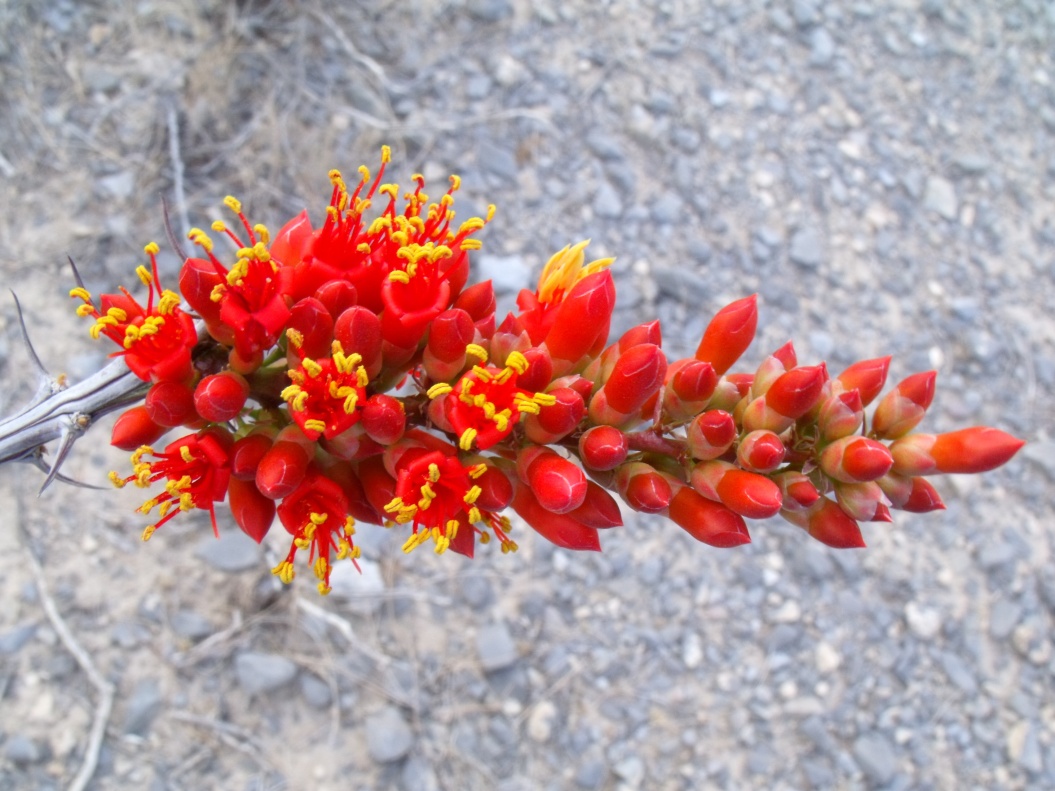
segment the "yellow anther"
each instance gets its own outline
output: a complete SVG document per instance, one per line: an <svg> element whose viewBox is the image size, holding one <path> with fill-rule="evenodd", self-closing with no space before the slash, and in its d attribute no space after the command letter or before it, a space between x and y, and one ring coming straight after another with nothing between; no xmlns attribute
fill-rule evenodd
<svg viewBox="0 0 1055 791"><path fill-rule="evenodd" d="M387 275L390 282L398 282L404 284L409 284L410 280L410 275L406 272L402 270L394 270Z"/></svg>
<svg viewBox="0 0 1055 791"><path fill-rule="evenodd" d="M327 521L329 517L328 513L319 513L311 512L309 515L309 519L312 524L316 526L321 525Z"/></svg>
<svg viewBox="0 0 1055 791"><path fill-rule="evenodd" d="M492 373L478 365L473 365L472 371L479 379L486 383L492 380Z"/></svg>
<svg viewBox="0 0 1055 791"><path fill-rule="evenodd" d="M431 487L427 481L420 487L420 491L424 499L430 501L436 498L437 494Z"/></svg>
<svg viewBox="0 0 1055 791"><path fill-rule="evenodd" d="M493 218L496 211L496 204L489 204L487 209L486 216L486 222L490 222Z"/></svg>
<svg viewBox="0 0 1055 791"><path fill-rule="evenodd" d="M192 228L187 235L190 240L201 247L208 252L211 252L213 248L213 243L209 236L199 228Z"/></svg>
<svg viewBox="0 0 1055 791"><path fill-rule="evenodd" d="M326 424L324 421L317 419L309 419L304 422L304 428L308 430L322 432L326 431Z"/></svg>
<svg viewBox="0 0 1055 791"><path fill-rule="evenodd" d="M511 378L515 371L510 367L505 367L494 376L494 380L498 385L503 385Z"/></svg>
<svg viewBox="0 0 1055 791"><path fill-rule="evenodd" d="M371 252L371 248L369 244L364 242L357 245L356 251L364 255L369 255Z"/></svg>
<svg viewBox="0 0 1055 791"><path fill-rule="evenodd" d="M303 333L291 327L286 330L286 337L289 343L293 345L296 349L300 349L303 347L304 339Z"/></svg>
<svg viewBox="0 0 1055 791"><path fill-rule="evenodd" d="M260 238L262 243L266 245L270 243L270 232L266 225L262 224L257 224L252 227L254 231Z"/></svg>
<svg viewBox="0 0 1055 791"><path fill-rule="evenodd" d="M226 290L224 283L220 283L215 285L210 294L210 301L215 302L221 301Z"/></svg>
<svg viewBox="0 0 1055 791"><path fill-rule="evenodd" d="M354 390L345 397L342 407L345 414L353 414L358 404L358 395Z"/></svg>
<svg viewBox="0 0 1055 791"><path fill-rule="evenodd" d="M511 416L509 410L503 410L503 411L494 415L492 419L501 433L507 430L510 416Z"/></svg>
<svg viewBox="0 0 1055 791"><path fill-rule="evenodd" d="M455 539L458 533L461 524L455 519L450 519L446 524L447 538L451 540Z"/></svg>
<svg viewBox="0 0 1055 791"><path fill-rule="evenodd" d="M514 369L519 375L523 375L529 368L529 363L525 356L519 351L513 351L508 356L506 360L506 366Z"/></svg>
<svg viewBox="0 0 1055 791"><path fill-rule="evenodd" d="M180 495L179 500L179 507L181 511L187 511L192 510L195 506L192 494L188 492Z"/></svg>
<svg viewBox="0 0 1055 791"><path fill-rule="evenodd" d="M450 384L441 382L433 385L426 391L426 393L429 399L434 399L442 395L445 395L452 392L453 388Z"/></svg>
<svg viewBox="0 0 1055 791"><path fill-rule="evenodd" d="M159 245L155 242L150 242L144 246L144 252L148 255L157 255L160 250Z"/></svg>
<svg viewBox="0 0 1055 791"><path fill-rule="evenodd" d="M474 343L471 343L466 346L466 354L479 358L482 362L486 362L488 358L488 351L479 345Z"/></svg>
<svg viewBox="0 0 1055 791"><path fill-rule="evenodd" d="M130 455L131 465L139 465L143 456L146 455L154 455L154 451L152 447L147 445L142 445Z"/></svg>
<svg viewBox="0 0 1055 791"><path fill-rule="evenodd" d="M320 364L309 358L303 358L301 365L307 373L309 377L314 378L318 377L322 372L322 368Z"/></svg>
<svg viewBox="0 0 1055 791"><path fill-rule="evenodd" d="M474 479L478 478L484 474L487 470L487 465L481 462L468 469L469 476Z"/></svg>
<svg viewBox="0 0 1055 791"><path fill-rule="evenodd" d="M309 397L309 393L305 391L301 391L289 403L292 410L299 412L306 410L306 402Z"/></svg>
<svg viewBox="0 0 1055 791"><path fill-rule="evenodd" d="M293 384L283 389L280 394L280 397L284 400L288 401L297 396L302 391L299 385Z"/></svg>
<svg viewBox="0 0 1055 791"><path fill-rule="evenodd" d="M137 276L144 285L150 286L153 282L153 277L151 271L141 264L135 271Z"/></svg>
<svg viewBox="0 0 1055 791"><path fill-rule="evenodd" d="M166 289L162 294L157 307L158 312L163 315L169 315L180 303L180 296L174 292Z"/></svg>
<svg viewBox="0 0 1055 791"><path fill-rule="evenodd" d="M387 513L393 513L399 511L404 507L404 503L400 497L396 497L384 506L383 510Z"/></svg>
<svg viewBox="0 0 1055 791"><path fill-rule="evenodd" d="M484 227L485 221L478 217L472 217L461 224L458 230L458 234L467 234L480 229Z"/></svg>
<svg viewBox="0 0 1055 791"><path fill-rule="evenodd" d="M462 250L467 251L479 250L482 249L482 241L473 238L463 240L460 246Z"/></svg>
<svg viewBox="0 0 1055 791"><path fill-rule="evenodd" d="M236 214L240 214L242 210L242 206L239 200L232 196L229 195L224 198L223 202L226 207Z"/></svg>
<svg viewBox="0 0 1055 791"><path fill-rule="evenodd" d="M387 145L383 145L381 155L381 162L386 164L391 161L391 148Z"/></svg>
<svg viewBox="0 0 1055 791"><path fill-rule="evenodd" d="M341 172L337 169L331 169L328 173L328 177L332 184L339 187L343 188L344 185Z"/></svg>
<svg viewBox="0 0 1055 791"><path fill-rule="evenodd" d="M556 404L556 398L554 395L547 393L536 393L532 396L532 400L537 404L541 406L551 406Z"/></svg>
<svg viewBox="0 0 1055 791"><path fill-rule="evenodd" d="M108 474L108 478L113 485L117 488L123 488L126 484L125 480L119 476L116 471L110 471Z"/></svg>
<svg viewBox="0 0 1055 791"><path fill-rule="evenodd" d="M430 463L428 467L428 478L430 482L434 483L439 481L441 474L438 465L435 463Z"/></svg>
<svg viewBox="0 0 1055 791"><path fill-rule="evenodd" d="M149 525L144 528L141 538L144 542L149 540L156 530L156 525Z"/></svg>
<svg viewBox="0 0 1055 791"><path fill-rule="evenodd" d="M76 310L76 314L80 317L85 317L93 315L95 312L94 306L90 303L86 303L78 306Z"/></svg>
<svg viewBox="0 0 1055 791"><path fill-rule="evenodd" d="M361 387L366 387L369 382L368 372L365 368L359 367L356 371L357 384Z"/></svg>
<svg viewBox="0 0 1055 791"><path fill-rule="evenodd" d="M316 586L319 594L325 596L329 594L333 589L321 580Z"/></svg>
<svg viewBox="0 0 1055 791"><path fill-rule="evenodd" d="M482 515L478 507L474 506L469 509L467 518L470 523L474 523L478 522L482 520Z"/></svg>
<svg viewBox="0 0 1055 791"><path fill-rule="evenodd" d="M318 557L313 567L314 572L317 578L321 580L324 579L329 569L329 565L328 560L324 557Z"/></svg>
<svg viewBox="0 0 1055 791"><path fill-rule="evenodd" d="M461 180L460 176L456 174L452 174L449 179L451 186L451 191L456 191L460 188L461 184Z"/></svg>
<svg viewBox="0 0 1055 791"><path fill-rule="evenodd" d="M488 544L490 542L491 538L490 534L485 532L480 533L480 543L484 545Z"/></svg>
<svg viewBox="0 0 1055 791"><path fill-rule="evenodd" d="M187 463L190 463L194 461L194 458L190 450L189 446L184 445L180 447L180 455L183 461Z"/></svg>
<svg viewBox="0 0 1055 791"><path fill-rule="evenodd" d="M459 438L459 446L463 451L467 451L471 450L472 445L478 434L477 428L466 428Z"/></svg>
<svg viewBox="0 0 1055 791"><path fill-rule="evenodd" d="M165 517L171 509L172 504L179 501L168 500L164 502L160 503L158 516L161 518Z"/></svg>
<svg viewBox="0 0 1055 791"><path fill-rule="evenodd" d="M293 565L290 561L286 560L281 562L271 570L273 575L277 576L284 584L288 584L293 580L295 573Z"/></svg>
<svg viewBox="0 0 1055 791"><path fill-rule="evenodd" d="M386 194L393 200L398 200L398 191L399 189L398 184L390 183L381 185L378 189L377 192L381 194Z"/></svg>
<svg viewBox="0 0 1055 791"><path fill-rule="evenodd" d="M261 262L269 262L271 259L270 254L265 243L262 241L258 241L251 249L254 257Z"/></svg>
<svg viewBox="0 0 1055 791"><path fill-rule="evenodd" d="M334 206L331 205L326 207L326 211L328 218L334 222L339 222L339 210Z"/></svg>
<svg viewBox="0 0 1055 791"><path fill-rule="evenodd" d="M418 534L412 534L405 542L402 547L402 551L406 554L409 554L412 550L418 546Z"/></svg>
<svg viewBox="0 0 1055 791"><path fill-rule="evenodd" d="M467 504L471 504L475 503L482 491L480 487L474 484L466 493L463 498L463 501Z"/></svg>
<svg viewBox="0 0 1055 791"><path fill-rule="evenodd" d="M89 292L84 287L75 287L69 291L69 296L72 298L79 298L87 303L91 303L91 297Z"/></svg>
<svg viewBox="0 0 1055 791"><path fill-rule="evenodd" d="M216 232L221 233L225 232L227 229L226 224L221 220L214 220L211 225L211 229Z"/></svg>

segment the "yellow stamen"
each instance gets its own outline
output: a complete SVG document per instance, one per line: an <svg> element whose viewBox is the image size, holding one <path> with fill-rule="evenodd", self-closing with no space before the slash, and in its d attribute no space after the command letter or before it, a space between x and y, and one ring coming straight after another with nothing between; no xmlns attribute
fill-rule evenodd
<svg viewBox="0 0 1055 791"><path fill-rule="evenodd" d="M488 351L479 345L474 343L471 343L466 346L466 354L479 358L481 362L486 362L488 358Z"/></svg>
<svg viewBox="0 0 1055 791"><path fill-rule="evenodd" d="M472 445L478 434L477 428L466 428L459 438L459 446L463 451L467 451L471 450Z"/></svg>
<svg viewBox="0 0 1055 791"><path fill-rule="evenodd" d="M309 419L304 422L304 428L311 431L325 432L326 428L326 424L324 421L317 419Z"/></svg>
<svg viewBox="0 0 1055 791"><path fill-rule="evenodd" d="M284 584L288 584L293 580L295 573L292 563L289 560L281 562L271 570L274 575L278 577Z"/></svg>
<svg viewBox="0 0 1055 791"><path fill-rule="evenodd" d="M452 392L453 388L450 384L441 382L433 385L426 392L429 399L434 399L442 395L445 395Z"/></svg>

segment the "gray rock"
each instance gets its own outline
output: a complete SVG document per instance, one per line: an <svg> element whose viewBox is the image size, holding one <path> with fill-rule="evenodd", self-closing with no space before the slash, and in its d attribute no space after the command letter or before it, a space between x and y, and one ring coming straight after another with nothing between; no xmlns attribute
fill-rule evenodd
<svg viewBox="0 0 1055 791"><path fill-rule="evenodd" d="M861 736L855 742L853 748L853 754L861 769L869 779L878 785L885 785L893 779L896 773L897 765L897 756L889 741L882 735L873 733Z"/></svg>
<svg viewBox="0 0 1055 791"><path fill-rule="evenodd" d="M936 176L929 176L926 183L923 199L925 208L938 214L948 220L955 220L958 212L958 202L955 189L952 183L946 179Z"/></svg>
<svg viewBox="0 0 1055 791"><path fill-rule="evenodd" d="M260 694L276 690L291 682L298 673L298 666L286 657L275 654L245 651L235 655L234 668L237 680L241 687L250 694Z"/></svg>
<svg viewBox="0 0 1055 791"><path fill-rule="evenodd" d="M20 650L34 635L38 625L34 623L26 623L18 626L0 635L0 655L6 655L13 654Z"/></svg>
<svg viewBox="0 0 1055 791"><path fill-rule="evenodd" d="M379 712L367 718L366 723L367 747L371 758L378 763L390 763L400 760L409 753L414 741L414 735L399 709L393 706L387 706Z"/></svg>
<svg viewBox="0 0 1055 791"><path fill-rule="evenodd" d="M301 693L307 703L314 708L321 709L328 707L332 701L332 693L329 685L312 673L302 673L298 681Z"/></svg>
<svg viewBox="0 0 1055 791"><path fill-rule="evenodd" d="M150 637L150 631L142 624L135 621L122 620L114 624L111 630L110 638L112 643L123 648L134 648L146 642Z"/></svg>
<svg viewBox="0 0 1055 791"><path fill-rule="evenodd" d="M819 232L814 227L805 227L796 231L792 237L789 250L789 257L795 263L807 269L815 269L823 262L824 256L823 246Z"/></svg>
<svg viewBox="0 0 1055 791"><path fill-rule="evenodd" d="M990 164L989 158L984 154L980 152L962 152L952 157L952 164L954 169L959 173L965 175L978 175L983 173L989 168Z"/></svg>
<svg viewBox="0 0 1055 791"><path fill-rule="evenodd" d="M513 16L513 6L510 0L469 0L466 7L469 14L480 21L489 22L498 22Z"/></svg>
<svg viewBox="0 0 1055 791"><path fill-rule="evenodd" d="M623 154L618 140L602 128L594 127L587 135L585 141L587 146L594 155L603 160L623 160Z"/></svg>
<svg viewBox="0 0 1055 791"><path fill-rule="evenodd" d="M814 30L810 35L810 56L809 61L811 65L821 67L827 66L832 62L835 49L835 43L831 35L826 29L822 27Z"/></svg>
<svg viewBox="0 0 1055 791"><path fill-rule="evenodd" d="M653 220L661 224L675 224L682 218L685 207L685 203L681 197L674 193L667 192L661 195L650 207L650 213Z"/></svg>
<svg viewBox="0 0 1055 791"><path fill-rule="evenodd" d="M470 574L460 579L460 588L462 597L469 606L475 610L483 609L492 603L495 599L494 589L489 579L481 574Z"/></svg>
<svg viewBox="0 0 1055 791"><path fill-rule="evenodd" d="M122 733L146 737L154 720L162 709L163 701L158 680L154 678L148 678L140 681L134 689L128 700Z"/></svg>
<svg viewBox="0 0 1055 791"><path fill-rule="evenodd" d="M1039 467L1047 476L1050 480L1055 481L1055 441L1047 440L1028 443L1021 451L1020 455Z"/></svg>
<svg viewBox="0 0 1055 791"><path fill-rule="evenodd" d="M519 657L516 645L505 622L501 621L481 627L477 635L476 641L478 656L483 669L487 672L493 672L505 669L516 663Z"/></svg>
<svg viewBox="0 0 1055 791"><path fill-rule="evenodd" d="M215 629L209 620L200 614L190 610L179 610L171 615L169 621L170 626L176 634L188 640L197 641L203 639L213 633Z"/></svg>
<svg viewBox="0 0 1055 791"><path fill-rule="evenodd" d="M4 746L4 754L6 759L17 765L23 766L38 763L46 758L46 751L34 740L22 734L16 734L9 737Z"/></svg>
<svg viewBox="0 0 1055 791"><path fill-rule="evenodd" d="M589 757L581 763L577 769L574 776L574 781L579 788L589 790L600 788L607 775L607 766L605 761L598 757Z"/></svg>
<svg viewBox="0 0 1055 791"><path fill-rule="evenodd" d="M1000 599L993 607L990 614L990 624L989 629L990 635L996 639L1007 639L1017 625L1022 615L1022 607L1014 601L1007 599Z"/></svg>
<svg viewBox="0 0 1055 791"><path fill-rule="evenodd" d="M964 692L971 696L977 692L978 686L973 673L969 667L959 655L951 652L942 652L940 659L943 668L951 681Z"/></svg>
<svg viewBox="0 0 1055 791"><path fill-rule="evenodd" d="M640 787L644 779L645 773L645 766L642 758L638 755L633 753L617 761L613 766L613 772L618 777L631 789L636 789Z"/></svg>
<svg viewBox="0 0 1055 791"><path fill-rule="evenodd" d="M331 574L332 597L344 601L347 608L360 615L371 615L377 612L383 604L382 594L386 591L386 587L379 562L365 558L358 558L358 571L354 564L345 561L334 564ZM364 524L364 528L372 526ZM390 533L387 538L391 541Z"/></svg>
<svg viewBox="0 0 1055 791"><path fill-rule="evenodd" d="M223 531L218 540L210 536L199 542L197 553L206 563L216 569L232 573L261 568L263 563L262 550L254 541L237 528Z"/></svg>
<svg viewBox="0 0 1055 791"><path fill-rule="evenodd" d="M410 756L404 764L401 776L401 780L404 791L440 791L440 785L435 771L429 761L421 755L415 754Z"/></svg>
<svg viewBox="0 0 1055 791"><path fill-rule="evenodd" d="M516 294L531 282L531 265L521 256L506 256L486 255L482 254L475 259L478 280L492 280L495 292L499 294Z"/></svg>
<svg viewBox="0 0 1055 791"><path fill-rule="evenodd" d="M623 203L618 193L611 184L605 181L600 186L594 196L592 205L596 216L606 219L617 219L623 212Z"/></svg>
<svg viewBox="0 0 1055 791"><path fill-rule="evenodd" d="M120 172L99 178L98 183L101 189L109 196L118 199L125 199L132 195L135 188L135 175L132 171L126 170Z"/></svg>
<svg viewBox="0 0 1055 791"><path fill-rule="evenodd" d="M819 21L819 16L817 6L815 0L793 0L791 7L791 12L795 22L798 27L804 29L815 24Z"/></svg>

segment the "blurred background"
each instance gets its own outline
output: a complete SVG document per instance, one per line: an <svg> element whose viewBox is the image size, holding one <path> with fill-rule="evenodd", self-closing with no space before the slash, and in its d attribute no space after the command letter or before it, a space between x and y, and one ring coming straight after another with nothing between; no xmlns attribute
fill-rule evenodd
<svg viewBox="0 0 1055 791"><path fill-rule="evenodd" d="M381 144L392 145L391 181L422 171L435 190L460 173L459 216L499 206L475 261L477 278L492 278L506 308L557 248L590 237L593 256L614 255L619 304L613 333L658 316L671 359L692 352L710 315L733 298L760 293L759 337L737 370L748 370L790 338L806 364L825 359L834 373L856 360L892 353L891 382L919 370L938 369L938 396L922 431L992 424L1031 442L1004 470L938 484L948 510L866 527L867 551L834 552L781 521L753 524L751 546L727 552L700 545L667 521L627 514L627 526L605 533L602 555L566 553L520 527L516 556L403 555L396 537L363 528L363 575L343 574L326 600L302 580L281 591L262 552L224 518L217 543L205 515L176 521L145 545L135 493L54 487L36 498L42 475L25 465L0 469L0 546L8 570L0 579L0 788L66 788L81 766L100 695L44 614L51 601L116 696L89 789L638 789L763 788L1018 789L1055 787L1055 574L1052 525L1055 250L1055 8L1052 2L745 0L735 2L459 0L415 4L305 1L4 2L0 7L0 280L20 296L36 349L50 370L80 380L107 362L68 300L71 255L94 293L133 282L145 242L162 243L162 278L174 282L180 261L164 241L163 198L178 234L222 216L223 196L238 195L252 220L276 229L304 207L319 222L329 197L328 169L376 168ZM35 389L10 296L0 299L0 415L14 413ZM106 446L110 424L96 426L63 471L97 485L128 459ZM40 594L26 542L42 557L47 596Z"/></svg>

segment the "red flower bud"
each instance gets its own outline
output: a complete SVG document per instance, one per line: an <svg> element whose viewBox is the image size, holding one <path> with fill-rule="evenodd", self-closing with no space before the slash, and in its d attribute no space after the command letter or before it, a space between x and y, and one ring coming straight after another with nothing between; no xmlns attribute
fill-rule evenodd
<svg viewBox="0 0 1055 791"><path fill-rule="evenodd" d="M786 453L786 449L783 443L777 435L771 431L763 430L759 430L748 433L741 441L737 451L737 459L740 466L747 470L760 473L766 473L774 471L783 463Z"/></svg>
<svg viewBox="0 0 1055 791"><path fill-rule="evenodd" d="M402 437L406 427L406 417L403 404L399 399L383 394L377 394L372 396L367 400L362 412L362 424L367 436L382 445L390 445Z"/></svg>
<svg viewBox="0 0 1055 791"><path fill-rule="evenodd" d="M257 471L264 456L274 443L270 432L260 431L250 434L237 440L234 444L231 455L231 473L234 478L245 481L255 481Z"/></svg>
<svg viewBox="0 0 1055 791"><path fill-rule="evenodd" d="M475 329L471 316L466 311L456 308L441 312L430 324L427 346L428 354L442 362L449 363L459 361L464 364L467 344L472 343ZM441 377L446 379L451 377Z"/></svg>
<svg viewBox="0 0 1055 791"><path fill-rule="evenodd" d="M616 345L620 353L624 353L636 345L646 344L661 345L662 340L660 321L655 320L630 328L621 336Z"/></svg>
<svg viewBox="0 0 1055 791"><path fill-rule="evenodd" d="M282 265L293 266L302 261L310 250L313 240L313 231L307 211L303 211L284 225L278 232L272 241L269 249L272 258Z"/></svg>
<svg viewBox="0 0 1055 791"><path fill-rule="evenodd" d="M228 484L228 501L234 520L241 530L259 544L269 531L276 512L275 502L261 494L253 481L232 477Z"/></svg>
<svg viewBox="0 0 1055 791"><path fill-rule="evenodd" d="M812 507L820 497L820 493L810 479L801 472L791 470L779 473L772 477L774 481L781 490L784 511L800 511Z"/></svg>
<svg viewBox="0 0 1055 791"><path fill-rule="evenodd" d="M344 311L338 318L334 326L334 337L349 354L355 353L360 355L362 359L361 365L365 368L369 377L374 378L380 370L382 362L382 338L380 321L375 313L361 306L355 306Z"/></svg>
<svg viewBox="0 0 1055 791"><path fill-rule="evenodd" d="M859 430L864 421L863 401L859 390L854 389L835 395L831 395L822 403L818 417L818 426L821 432L821 438L825 441L831 441L852 435Z"/></svg>
<svg viewBox="0 0 1055 791"><path fill-rule="evenodd" d="M587 481L587 493L583 503L579 507L568 513L568 515L588 526L600 529L607 529L619 526L623 524L618 504L614 499L603 487L592 481Z"/></svg>
<svg viewBox="0 0 1055 791"><path fill-rule="evenodd" d="M937 435L913 434L895 441L891 446L894 462L894 472L905 475L927 475L935 472L950 473L978 473L995 469L1010 460L1025 442L995 428L983 427L973 427Z"/></svg>
<svg viewBox="0 0 1055 791"><path fill-rule="evenodd" d="M255 480L256 486L263 495L273 500L281 499L295 490L305 478L310 458L308 450L299 443L287 441L278 441L265 453L256 472Z"/></svg>
<svg viewBox="0 0 1055 791"><path fill-rule="evenodd" d="M857 483L837 483L835 487L836 496L839 507L849 516L858 521L891 521L888 509L890 502L879 485L875 480Z"/></svg>
<svg viewBox="0 0 1055 791"><path fill-rule="evenodd" d="M753 339L757 324L757 295L753 295L734 302L721 309L714 317L706 329L694 356L700 360L711 363L716 373L720 375L725 373L745 351Z"/></svg>
<svg viewBox="0 0 1055 791"><path fill-rule="evenodd" d="M879 438L899 438L911 431L923 418L934 397L936 372L930 371L911 375L903 380L879 402L872 420L872 432Z"/></svg>
<svg viewBox="0 0 1055 791"><path fill-rule="evenodd" d="M111 438L111 444L120 450L133 451L142 446L151 444L161 437L168 431L168 427L162 426L153 421L146 406L141 404L130 408L117 419L113 427Z"/></svg>
<svg viewBox="0 0 1055 791"><path fill-rule="evenodd" d="M880 442L866 437L851 436L837 440L829 445L821 452L818 462L824 473L834 480L849 483L873 481L888 473L895 462L890 448Z"/></svg>
<svg viewBox="0 0 1055 791"><path fill-rule="evenodd" d="M733 469L726 472L717 484L717 493L721 502L735 512L748 518L765 519L777 514L782 506L782 493L776 483L764 476L738 469Z"/></svg>
<svg viewBox="0 0 1055 791"><path fill-rule="evenodd" d="M536 455L526 466L526 481L542 507L555 513L565 514L579 507L585 499L587 491L587 483L583 471L575 464L552 451L545 450Z"/></svg>
<svg viewBox="0 0 1055 791"><path fill-rule="evenodd" d="M579 424L585 412L585 404L581 395L571 388L555 388L548 393L556 399L554 404L541 406L538 415L529 414L524 423L526 437L539 445L555 443L573 431Z"/></svg>
<svg viewBox="0 0 1055 791"><path fill-rule="evenodd" d="M601 425L590 428L579 437L579 454L584 464L593 470L604 471L614 469L625 461L628 454L628 439L622 431L613 427Z"/></svg>
<svg viewBox="0 0 1055 791"><path fill-rule="evenodd" d="M854 363L835 378L844 391L859 390L862 406L867 406L879 395L886 381L891 356L866 360Z"/></svg>
<svg viewBox="0 0 1055 791"><path fill-rule="evenodd" d="M661 513L669 507L674 493L666 478L645 462L631 462L617 468L614 482L617 490L630 507L642 513Z"/></svg>
<svg viewBox="0 0 1055 791"><path fill-rule="evenodd" d="M691 488L683 487L674 496L670 503L669 512L670 519L699 541L720 548L729 548L750 543L750 537L743 518L725 506L705 498Z"/></svg>
<svg viewBox="0 0 1055 791"><path fill-rule="evenodd" d="M806 414L816 403L827 376L825 367L823 363L817 366L802 367L789 370L774 381L765 394L765 400L768 407L787 418L796 419Z"/></svg>
<svg viewBox="0 0 1055 791"><path fill-rule="evenodd" d="M545 392L550 388L554 370L552 358L544 347L535 347L522 350L528 365L527 371L522 375L518 377L518 385L527 391ZM584 394L582 386L576 389L584 399L589 396L590 388L588 385Z"/></svg>
<svg viewBox="0 0 1055 791"><path fill-rule="evenodd" d="M476 501L477 506L484 511L498 512L509 506L514 496L513 486L506 474L496 467L488 465L486 469L475 481L476 485L480 487L481 492Z"/></svg>
<svg viewBox="0 0 1055 791"><path fill-rule="evenodd" d="M195 410L193 390L185 384L177 382L159 382L151 387L146 395L144 403L151 420L160 426L169 427L174 427L195 421L198 416Z"/></svg>
<svg viewBox="0 0 1055 791"><path fill-rule="evenodd" d="M558 514L548 510L540 504L531 488L520 483L516 488L512 504L513 509L538 533L557 546L573 550L601 551L598 530L583 523L569 514Z"/></svg>
<svg viewBox="0 0 1055 791"><path fill-rule="evenodd" d="M687 431L687 439L688 449L692 457L699 460L715 459L725 454L736 438L738 431L732 414L719 409L712 409L697 416L689 425Z"/></svg>
<svg viewBox="0 0 1055 791"><path fill-rule="evenodd" d="M334 335L334 320L326 306L320 300L311 297L302 299L292 306L285 330L290 357L298 361L305 357L311 358L328 356Z"/></svg>
<svg viewBox="0 0 1055 791"><path fill-rule="evenodd" d="M652 344L643 344L632 348L620 356L611 374L592 399L590 405L590 416L595 422L611 425L618 425L626 422L628 418L638 412L641 407L663 384L667 366L666 359L659 347Z"/></svg>
<svg viewBox="0 0 1055 791"><path fill-rule="evenodd" d="M772 356L778 359L783 365L787 372L798 366L797 355L791 339L786 344L774 351Z"/></svg>
<svg viewBox="0 0 1055 791"><path fill-rule="evenodd" d="M710 398L718 384L718 377L710 363L694 360L681 360L671 366L674 371L672 376L668 376L672 391L677 397L686 402L705 402Z"/></svg>
<svg viewBox="0 0 1055 791"><path fill-rule="evenodd" d="M196 412L204 419L211 422L221 423L232 419L239 415L247 400L249 392L249 385L245 378L239 374L229 371L225 371L217 374L205 377L198 383L193 396Z"/></svg>
<svg viewBox="0 0 1055 791"><path fill-rule="evenodd" d="M353 284L345 280L331 280L318 288L314 295L315 299L323 304L334 322L345 310L356 305L358 300L357 290Z"/></svg>
<svg viewBox="0 0 1055 791"><path fill-rule="evenodd" d="M865 548L865 543L857 522L849 516L834 502L827 498L821 498L809 513L806 528L810 536L826 545L837 549L858 548Z"/></svg>
<svg viewBox="0 0 1055 791"><path fill-rule="evenodd" d="M460 293L455 301L454 307L466 311L472 318L476 328L484 339L488 339L493 335L495 328L495 314L496 304L492 282L487 280L469 287Z"/></svg>
<svg viewBox="0 0 1055 791"><path fill-rule="evenodd" d="M556 312L552 326L546 336L545 345L554 359L575 363L587 355L600 340L602 344L607 336L615 300L615 288L610 271L606 269L588 276L577 282L566 297L555 308Z"/></svg>

